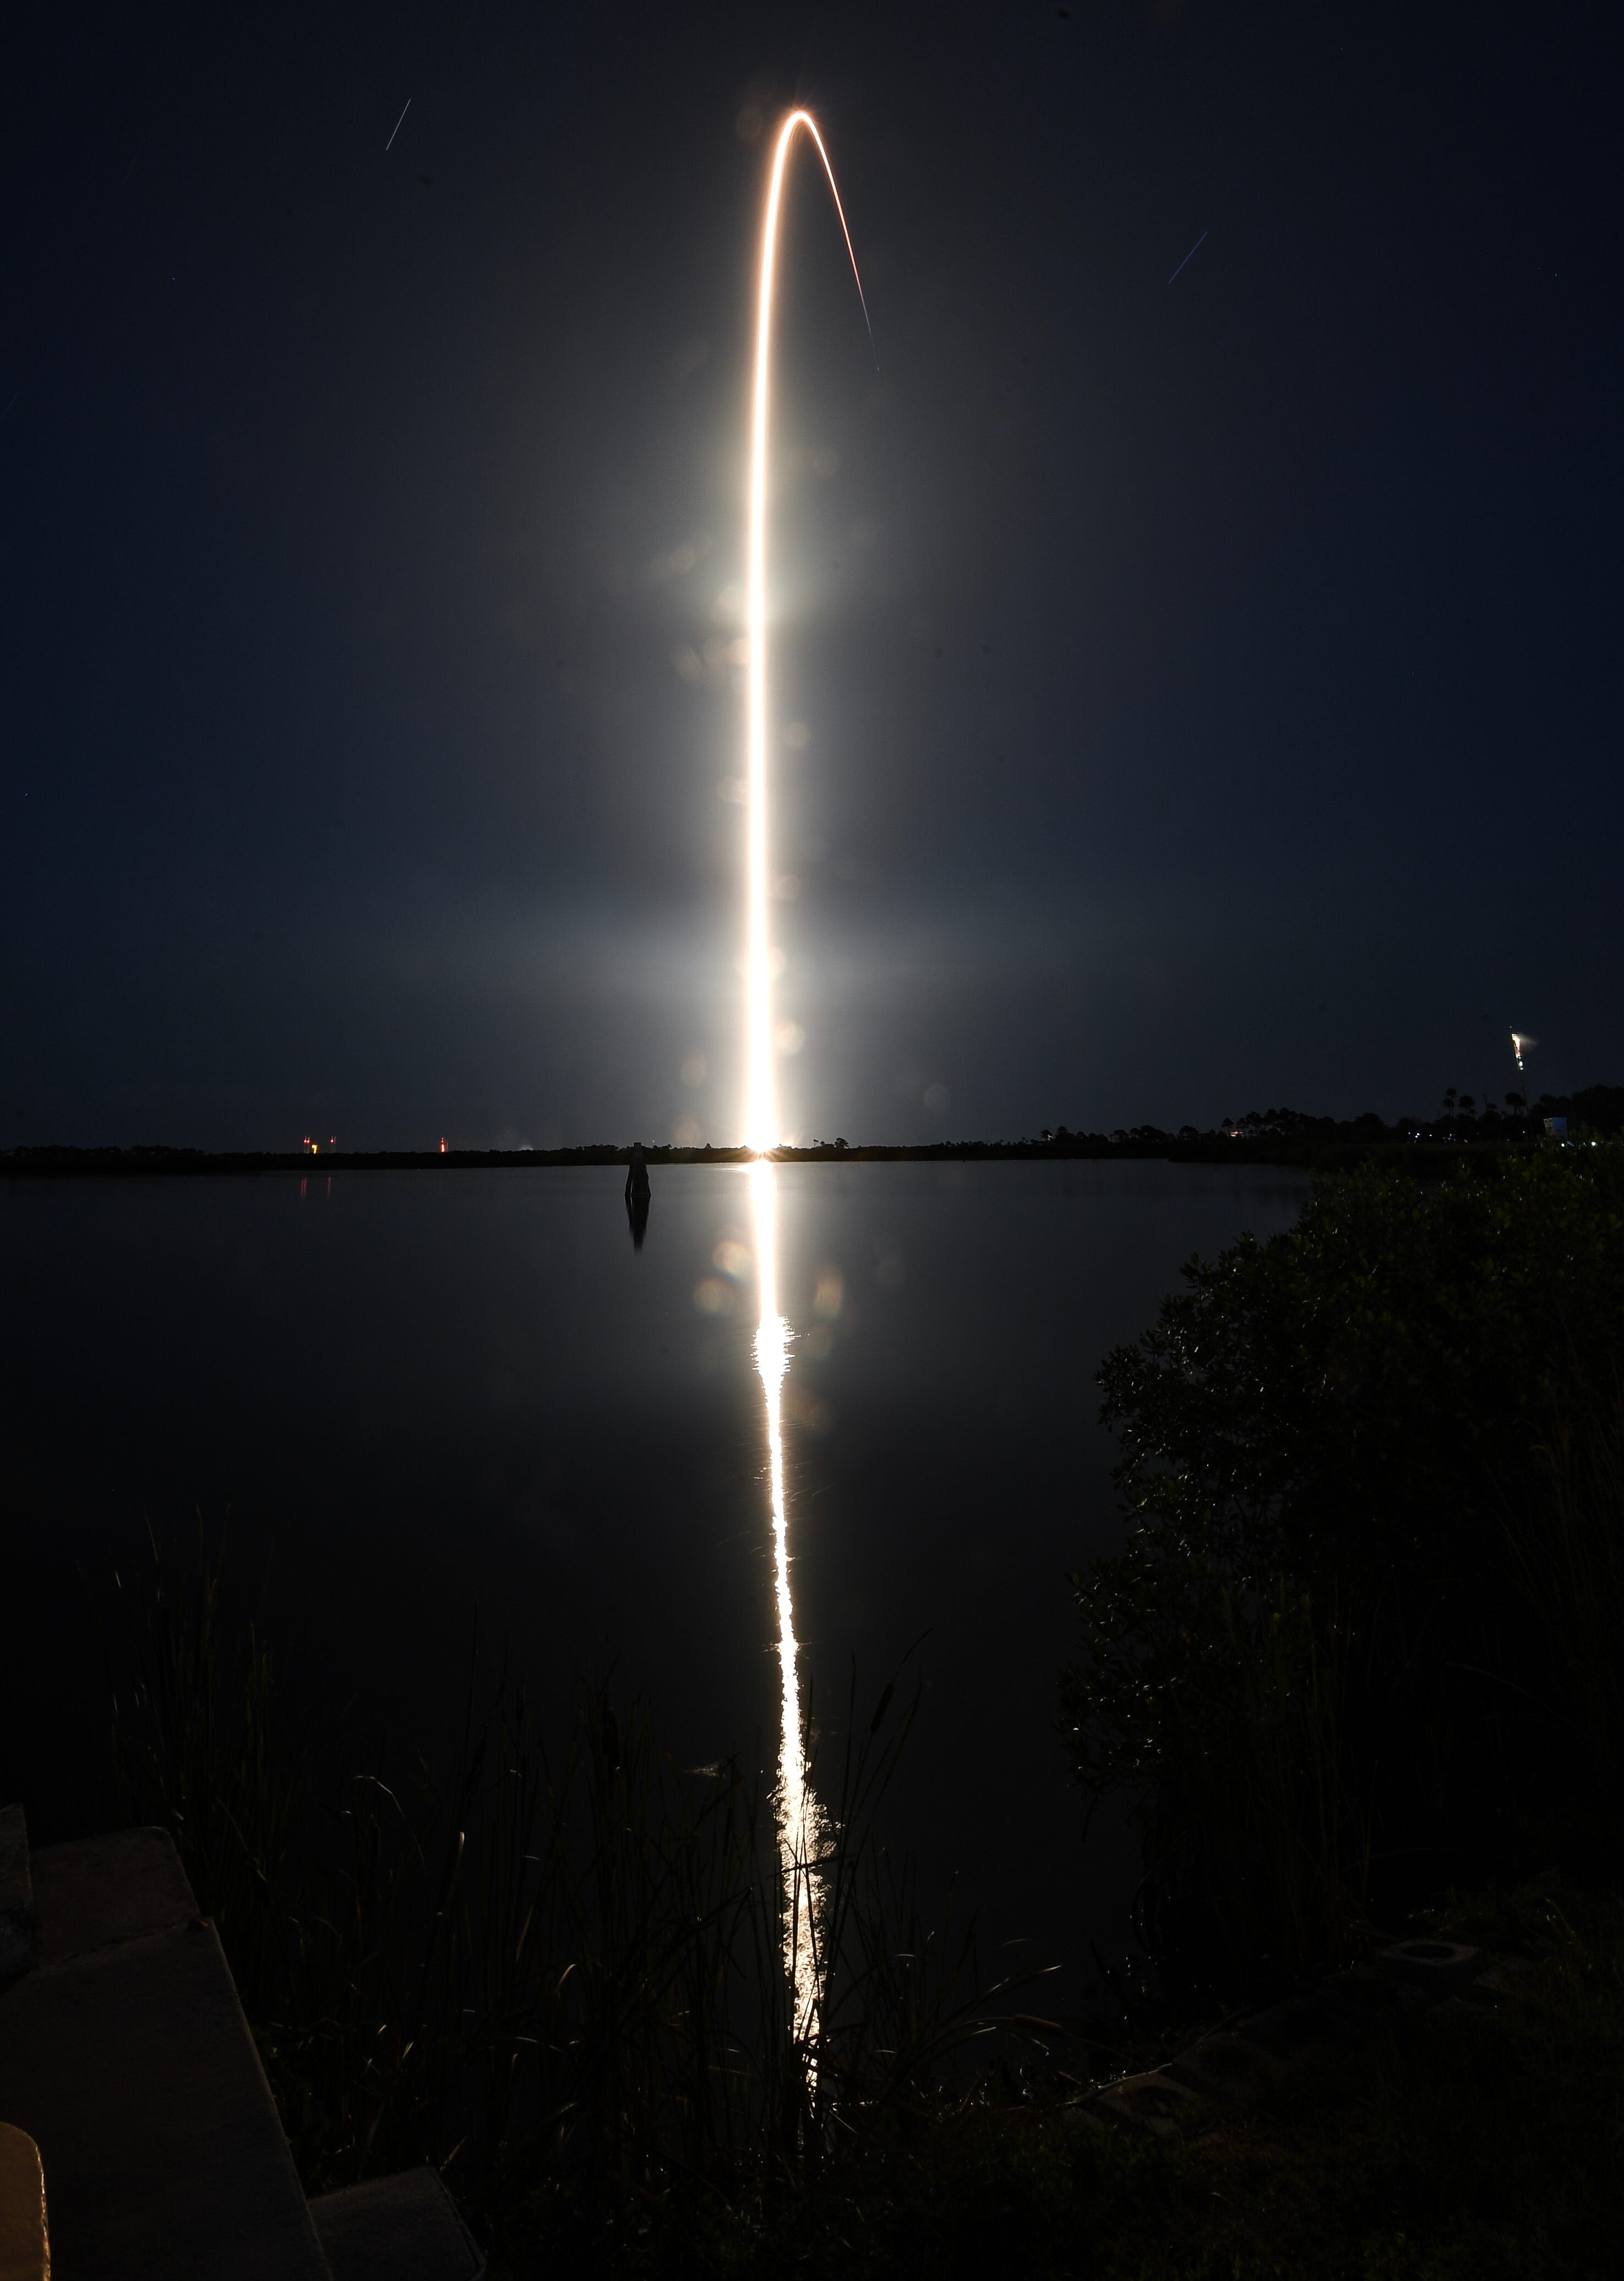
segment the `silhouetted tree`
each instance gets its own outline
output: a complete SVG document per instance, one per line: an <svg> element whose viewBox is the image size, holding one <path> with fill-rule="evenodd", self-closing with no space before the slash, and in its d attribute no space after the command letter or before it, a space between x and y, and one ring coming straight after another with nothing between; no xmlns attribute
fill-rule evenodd
<svg viewBox="0 0 1624 2281"><path fill-rule="evenodd" d="M1377 1848L1424 1877L1443 1839L1460 1846L1543 1809L1551 1738L1533 1744L1528 1706L1559 1687L1559 1671L1534 1667L1524 1606L1504 1559L1508 1513L1535 1495L1554 1415L1576 1427L1614 1399L1624 1361L1624 1154L1598 1151L1515 1153L1432 1187L1392 1164L1319 1178L1295 1227L1263 1243L1247 1235L1211 1261L1194 1261L1149 1332L1110 1353L1099 1374L1129 1525L1125 1549L1075 1577L1083 1650L1063 1685L1067 1730L1077 1777L1093 1793L1125 1787L1141 1796L1150 1868L1174 1877L1234 1851L1235 1836L1210 1821L1238 1810L1220 1761L1257 1744L1264 1674L1275 1674L1280 1748L1309 1747L1303 1720L1316 1704L1334 1763L1301 1770L1304 1814L1319 1812L1331 1791L1375 1815Z"/></svg>

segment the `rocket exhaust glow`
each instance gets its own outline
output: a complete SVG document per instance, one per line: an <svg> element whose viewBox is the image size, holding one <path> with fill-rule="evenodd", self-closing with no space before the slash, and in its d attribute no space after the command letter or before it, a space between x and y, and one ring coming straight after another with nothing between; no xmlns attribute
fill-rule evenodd
<svg viewBox="0 0 1624 2281"><path fill-rule="evenodd" d="M793 1993L797 2032L805 2037L814 2024L821 1989L819 1896L826 1826L809 1779L805 1747L790 1574L782 1422L782 1387L788 1368L790 1329L778 1307L777 1171L768 1152L779 1142L772 997L773 953L769 939L769 834L768 744L767 475L773 305L777 236L787 161L797 134L804 130L816 146L832 195L867 324L868 315L852 244L827 151L811 114L798 108L785 116L776 137L764 213L758 288L749 458L746 609L746 946L745 1138L755 1158L748 1170L758 1297L754 1358L764 1396L780 1674L781 1729L776 1810L785 1905L785 1965Z"/></svg>

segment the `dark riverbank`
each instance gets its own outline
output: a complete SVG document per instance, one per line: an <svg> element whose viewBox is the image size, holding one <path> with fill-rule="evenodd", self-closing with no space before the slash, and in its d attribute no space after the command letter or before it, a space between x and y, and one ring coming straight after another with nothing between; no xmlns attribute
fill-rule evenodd
<svg viewBox="0 0 1624 2281"><path fill-rule="evenodd" d="M1451 1110L1440 1119L1403 1118L1389 1124L1373 1112L1344 1121L1280 1108L1203 1131L1185 1125L1173 1133L1148 1125L1106 1133L1072 1131L1063 1125L1033 1137L900 1145L851 1144L841 1139L771 1151L777 1163L955 1162L1127 1159L1340 1170L1378 1157L1399 1157L1415 1166L1531 1146L1546 1138L1547 1119L1561 1119L1572 1138L1612 1135L1624 1128L1624 1086L1596 1086L1566 1096L1543 1095L1528 1112ZM8 1178L236 1176L294 1171L526 1169L625 1164L630 1144L601 1142L561 1148L389 1150L301 1149L223 1152L157 1145L104 1148L48 1145L0 1151L0 1171ZM753 1153L741 1147L689 1147L643 1143L649 1163L662 1165L745 1164Z"/></svg>
<svg viewBox="0 0 1624 2281"><path fill-rule="evenodd" d="M1610 2134L1624 2005L1624 1922L1615 1892L1575 1891L1553 1872L1520 1888L1454 1896L1400 1928L1350 1927L1341 1973L1244 2019L1218 1997L1179 2010L1144 1983L1070 2022L1028 2010L1032 1976L990 1982L971 1929L927 1935L904 1878L876 1876L879 1808L912 1717L886 1686L871 1713L853 1691L831 1761L842 1759L820 2007L798 2033L781 2001L777 1859L750 1760L682 1772L642 1708L589 1689L571 1726L545 1738L506 1673L463 1733L391 1787L375 1742L344 1782L309 1750L308 1708L283 1699L259 1632L221 1614L218 1572L201 1537L197 1559L127 1580L112 1637L115 1744L129 1817L168 1831L229 1962L306 2194L428 2168L445 2182L501 2281L570 2271L588 2281L878 2281L878 2276L1025 2281L1432 2281L1611 2272L1621 2203Z"/></svg>
<svg viewBox="0 0 1624 2281"><path fill-rule="evenodd" d="M11 1178L248 1176L272 1173L487 1169L516 1170L625 1164L630 1147L607 1143L558 1149L215 1152L168 1147L21 1148L0 1155L0 1174ZM1063 1142L1034 1140L953 1142L924 1145L782 1148L770 1152L776 1163L952 1162L1128 1159L1257 1164L1334 1165L1360 1162L1381 1144L1208 1139L1193 1142L1106 1140L1089 1137ZM649 1165L745 1165L754 1154L744 1148L644 1146ZM1427 1153L1429 1144L1403 1143L1411 1154ZM1459 1155L1465 1144L1441 1144L1450 1156Z"/></svg>

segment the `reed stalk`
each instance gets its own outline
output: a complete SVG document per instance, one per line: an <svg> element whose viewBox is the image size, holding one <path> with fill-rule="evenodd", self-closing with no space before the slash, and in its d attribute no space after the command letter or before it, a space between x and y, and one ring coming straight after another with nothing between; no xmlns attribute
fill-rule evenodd
<svg viewBox="0 0 1624 2281"><path fill-rule="evenodd" d="M829 1842L796 1875L817 1881L818 2000L811 2021L797 2022L785 1968L785 1900L769 1799L760 1777L737 1761L685 1773L662 1747L646 1706L587 1686L563 1735L545 1742L522 1681L472 1651L462 1731L449 1751L407 1760L397 1749L352 1751L351 1771L329 1783L280 1697L259 1626L227 1620L220 1552L200 1528L195 1559L181 1564L154 1541L150 1574L121 1589L107 1645L113 1680L115 1759L126 1811L170 1829L202 1909L216 1921L309 2192L429 2160L492 2229L549 2192L607 2209L700 2186L723 2192L768 2176L806 2183L870 2140L885 2115L932 2095L959 2048L989 2025L972 1933L939 1943L924 1928L909 1873L883 1846L878 1816L912 1723L888 1686L869 1720L858 1717L855 1678L837 1759L815 1744L811 1769L829 1804Z"/></svg>

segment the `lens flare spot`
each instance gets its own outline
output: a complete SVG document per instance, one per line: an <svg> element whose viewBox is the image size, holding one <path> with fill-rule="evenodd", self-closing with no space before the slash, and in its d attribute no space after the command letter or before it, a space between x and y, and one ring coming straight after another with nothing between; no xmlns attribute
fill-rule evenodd
<svg viewBox="0 0 1624 2281"><path fill-rule="evenodd" d="M712 1256L713 1265L723 1274L736 1281L741 1280L750 1273L752 1265L751 1254L744 1245L735 1241L724 1238L716 1246Z"/></svg>
<svg viewBox="0 0 1624 2281"><path fill-rule="evenodd" d="M783 1390L783 1414L808 1434L821 1437L831 1431L834 1422L834 1411L829 1403L808 1388L789 1380Z"/></svg>
<svg viewBox="0 0 1624 2281"><path fill-rule="evenodd" d="M775 1031L775 1044L781 1055L793 1056L801 1052L806 1041L806 1033L802 1026L792 1020L778 1024Z"/></svg>
<svg viewBox="0 0 1624 2281"><path fill-rule="evenodd" d="M694 1052L685 1058L681 1066L680 1075L682 1083L690 1089L697 1089L703 1086L707 1072L707 1062L703 1053Z"/></svg>
<svg viewBox="0 0 1624 2281"><path fill-rule="evenodd" d="M937 1081L925 1088L922 1097L924 1104L927 1109L934 1112L940 1112L947 1107L951 1097L948 1087Z"/></svg>
<svg viewBox="0 0 1624 2281"><path fill-rule="evenodd" d="M812 1312L822 1321L831 1322L839 1318L844 1302L844 1280L839 1268L830 1264L820 1269L816 1278L812 1302Z"/></svg>
<svg viewBox="0 0 1624 2281"><path fill-rule="evenodd" d="M733 1292L728 1284L715 1278L706 1278L694 1287L692 1296L694 1307L703 1314L713 1316L731 1314L734 1311L735 1301Z"/></svg>
<svg viewBox="0 0 1624 2281"><path fill-rule="evenodd" d="M700 533L691 540L683 542L652 560L646 567L645 576L649 583L657 584L689 575L711 548L708 534Z"/></svg>

